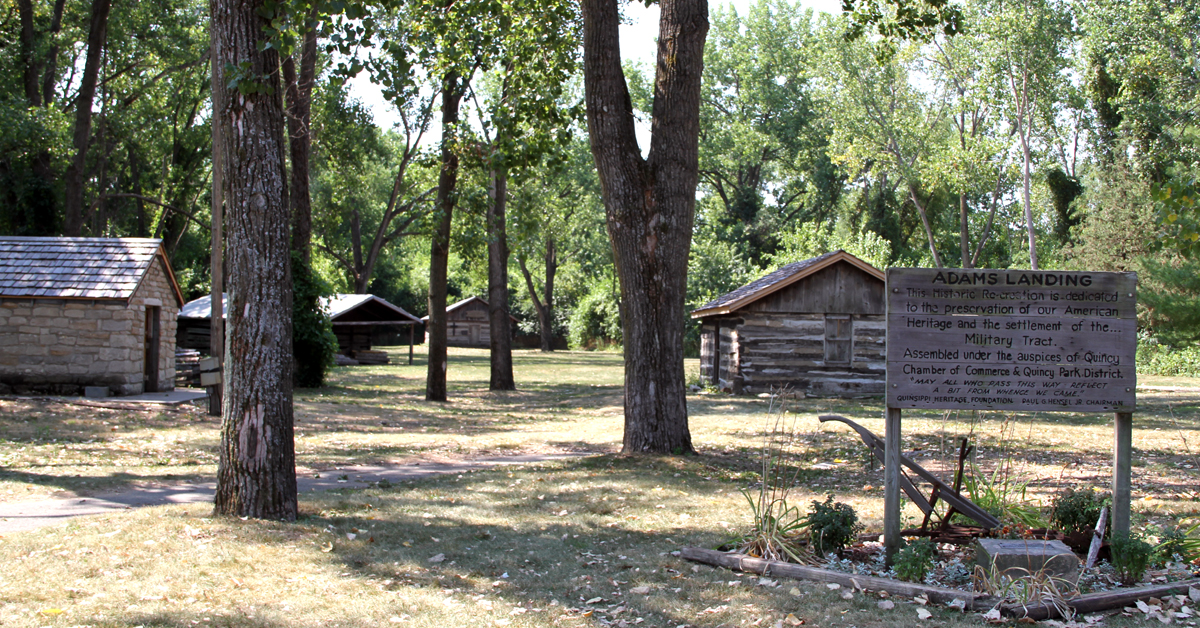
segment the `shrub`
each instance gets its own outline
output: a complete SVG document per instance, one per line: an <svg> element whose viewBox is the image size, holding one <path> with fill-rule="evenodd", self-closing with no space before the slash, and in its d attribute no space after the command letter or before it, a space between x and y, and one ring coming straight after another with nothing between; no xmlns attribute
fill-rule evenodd
<svg viewBox="0 0 1200 628"><path fill-rule="evenodd" d="M847 504L834 502L834 496L830 493L824 503L813 500L811 509L803 521L808 530L809 540L814 552L822 556L831 552L839 552L851 543L863 527L858 521L857 515L853 508Z"/></svg>
<svg viewBox="0 0 1200 628"><path fill-rule="evenodd" d="M1171 528L1163 527L1159 536L1159 543L1155 547L1155 562L1163 562L1171 560L1179 560L1186 563L1200 564L1200 523L1187 529L1177 526Z"/></svg>
<svg viewBox="0 0 1200 628"><path fill-rule="evenodd" d="M1159 343L1155 338L1144 336L1139 338L1136 356L1137 372L1150 375L1171 376L1200 377L1200 347L1194 345L1178 347L1173 347Z"/></svg>
<svg viewBox="0 0 1200 628"><path fill-rule="evenodd" d="M923 581L933 566L936 553L934 544L930 540L922 538L908 543L896 553L893 564L893 570L899 579L906 581L919 583Z"/></svg>
<svg viewBox="0 0 1200 628"><path fill-rule="evenodd" d="M1100 493L1091 488L1077 490L1068 488L1054 498L1051 520L1052 524L1062 532L1067 534L1094 530L1102 508L1109 502L1107 494Z"/></svg>
<svg viewBox="0 0 1200 628"><path fill-rule="evenodd" d="M305 264L297 253L292 253L293 301L293 347L295 366L294 381L297 386L308 388L323 386L327 369L334 364L334 356L338 347L337 340L332 330L329 316L320 307L320 298L331 294L332 289Z"/></svg>
<svg viewBox="0 0 1200 628"><path fill-rule="evenodd" d="M592 349L622 343L619 308L616 298L605 286L593 286L593 290L581 299L572 312L568 323L569 331L569 343L572 348Z"/></svg>
<svg viewBox="0 0 1200 628"><path fill-rule="evenodd" d="M1141 581L1154 555L1154 547L1137 535L1122 533L1113 536L1110 542L1111 563L1119 579L1123 584L1132 585Z"/></svg>

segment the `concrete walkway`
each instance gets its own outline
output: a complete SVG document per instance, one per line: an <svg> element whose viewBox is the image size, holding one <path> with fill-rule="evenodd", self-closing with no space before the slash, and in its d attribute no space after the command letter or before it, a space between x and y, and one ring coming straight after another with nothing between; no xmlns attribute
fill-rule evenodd
<svg viewBox="0 0 1200 628"><path fill-rule="evenodd" d="M0 535L60 524L74 517L110 513L139 507L206 502L212 503L215 486L215 482L154 487L135 488L124 492L84 497L13 503L0 503ZM307 474L297 476L298 493L305 493L341 488L364 488L384 479L396 483L442 474L457 474L475 470L577 458L588 454L524 455L487 457L450 462L421 462L392 466L355 466L321 471L318 478Z"/></svg>

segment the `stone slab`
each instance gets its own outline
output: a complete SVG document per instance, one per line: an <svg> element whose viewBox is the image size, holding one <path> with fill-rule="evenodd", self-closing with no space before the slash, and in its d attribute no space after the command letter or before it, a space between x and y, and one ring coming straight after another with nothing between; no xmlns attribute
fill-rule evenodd
<svg viewBox="0 0 1200 628"><path fill-rule="evenodd" d="M1051 541L1026 539L978 539L975 545L976 563L989 572L994 565L997 572L1014 578L1027 576L1044 570L1048 575L1077 584L1080 573L1080 561L1071 549L1061 541L1055 540Z"/></svg>

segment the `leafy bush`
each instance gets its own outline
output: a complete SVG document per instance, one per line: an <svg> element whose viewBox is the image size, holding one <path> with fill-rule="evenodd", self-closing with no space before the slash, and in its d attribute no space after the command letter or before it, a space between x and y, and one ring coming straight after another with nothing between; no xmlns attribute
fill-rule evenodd
<svg viewBox="0 0 1200 628"><path fill-rule="evenodd" d="M1143 335L1139 339L1136 356L1137 371L1144 374L1166 376L1200 377L1200 346L1190 346L1174 347L1162 344L1152 337Z"/></svg>
<svg viewBox="0 0 1200 628"><path fill-rule="evenodd" d="M330 287L311 271L310 267L303 262L297 253L292 253L293 301L293 348L295 364L294 381L297 386L308 388L323 386L327 369L334 364L334 356L338 348L337 339L333 333L329 316L320 306L320 298L332 294Z"/></svg>
<svg viewBox="0 0 1200 628"><path fill-rule="evenodd" d="M936 553L934 544L927 539L922 538L908 543L896 553L893 564L893 570L899 579L906 581L919 583L923 581L933 566Z"/></svg>
<svg viewBox="0 0 1200 628"><path fill-rule="evenodd" d="M572 313L568 323L569 331L569 343L572 348L592 349L621 343L622 339L619 308L616 296L612 294L609 288L602 286L593 286L592 290L579 301Z"/></svg>
<svg viewBox="0 0 1200 628"><path fill-rule="evenodd" d="M1118 577L1123 584L1132 585L1141 581L1154 556L1154 547L1137 535L1125 533L1113 535L1110 542L1111 562Z"/></svg>
<svg viewBox="0 0 1200 628"><path fill-rule="evenodd" d="M1094 530L1102 509L1109 501L1108 496L1091 488L1076 490L1072 488L1068 488L1053 499L1051 522L1060 531L1067 534L1078 532L1086 532Z"/></svg>
<svg viewBox="0 0 1200 628"><path fill-rule="evenodd" d="M834 502L834 496L830 493L824 503L813 500L811 509L804 519L804 524L808 530L809 540L814 552L822 556L831 552L839 552L851 543L863 527L858 521L857 515L853 508L847 504Z"/></svg>
<svg viewBox="0 0 1200 628"><path fill-rule="evenodd" d="M1155 546L1156 562L1172 560L1179 560L1186 563L1200 564L1200 523L1198 523L1187 530L1177 526L1169 529L1164 526L1159 536L1159 544Z"/></svg>

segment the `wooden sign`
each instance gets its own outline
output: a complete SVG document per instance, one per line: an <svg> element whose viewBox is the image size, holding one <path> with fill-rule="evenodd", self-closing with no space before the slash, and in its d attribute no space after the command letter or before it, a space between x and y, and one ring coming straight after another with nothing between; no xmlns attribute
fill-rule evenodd
<svg viewBox="0 0 1200 628"><path fill-rule="evenodd" d="M1018 270L891 268L887 275L887 404L894 408L974 409L1093 412L1134 412L1136 380L1136 273L1074 272Z"/></svg>

